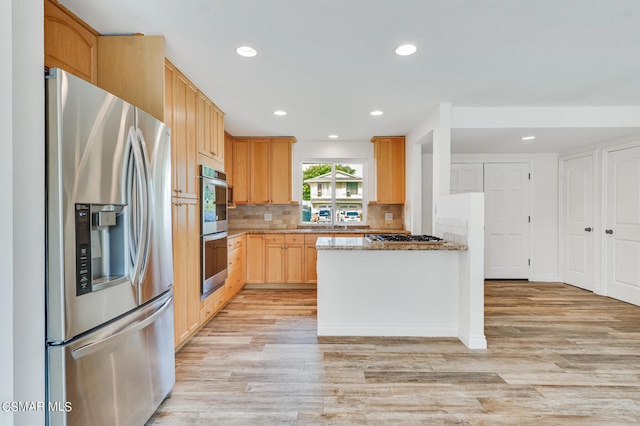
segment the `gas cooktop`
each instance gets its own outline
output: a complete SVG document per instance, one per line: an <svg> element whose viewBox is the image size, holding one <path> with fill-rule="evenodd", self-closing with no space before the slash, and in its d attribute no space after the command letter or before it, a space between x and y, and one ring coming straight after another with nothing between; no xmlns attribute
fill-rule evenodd
<svg viewBox="0 0 640 426"><path fill-rule="evenodd" d="M401 243L412 243L435 244L442 244L445 242L442 239L434 236L426 235L417 235L395 234L366 234L365 239L370 242L379 242L392 243L396 242Z"/></svg>

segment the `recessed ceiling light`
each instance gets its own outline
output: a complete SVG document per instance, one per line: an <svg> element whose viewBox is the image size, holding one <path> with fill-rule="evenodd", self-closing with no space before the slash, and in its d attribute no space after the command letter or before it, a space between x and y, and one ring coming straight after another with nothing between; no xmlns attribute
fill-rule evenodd
<svg viewBox="0 0 640 426"><path fill-rule="evenodd" d="M253 57L257 55L257 51L253 48L248 46L241 46L236 49L237 54L244 57Z"/></svg>
<svg viewBox="0 0 640 426"><path fill-rule="evenodd" d="M383 111L377 110L375 110L370 112L370 115L374 116L378 116L383 115Z"/></svg>
<svg viewBox="0 0 640 426"><path fill-rule="evenodd" d="M414 54L417 50L417 46L410 44L406 44L398 47L395 51L396 54L400 56L406 56Z"/></svg>
<svg viewBox="0 0 640 426"><path fill-rule="evenodd" d="M283 110L278 110L274 111L274 114L279 116L283 116L287 115L287 112Z"/></svg>
<svg viewBox="0 0 640 426"><path fill-rule="evenodd" d="M337 139L338 137L338 135L334 134L328 135L328 137L332 139Z"/></svg>
<svg viewBox="0 0 640 426"><path fill-rule="evenodd" d="M537 137L533 136L526 136L521 138L522 141L534 140Z"/></svg>

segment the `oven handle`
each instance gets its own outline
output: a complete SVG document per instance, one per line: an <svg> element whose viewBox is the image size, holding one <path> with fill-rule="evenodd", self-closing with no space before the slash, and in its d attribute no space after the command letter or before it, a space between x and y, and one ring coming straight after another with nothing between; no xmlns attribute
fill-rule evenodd
<svg viewBox="0 0 640 426"><path fill-rule="evenodd" d="M219 232L210 234L202 235L202 241L209 241L221 239L226 238L228 237L228 233L225 231L221 232Z"/></svg>
<svg viewBox="0 0 640 426"><path fill-rule="evenodd" d="M218 186L222 186L228 189L228 185L226 181L206 176L199 176L200 179L208 181L208 183Z"/></svg>

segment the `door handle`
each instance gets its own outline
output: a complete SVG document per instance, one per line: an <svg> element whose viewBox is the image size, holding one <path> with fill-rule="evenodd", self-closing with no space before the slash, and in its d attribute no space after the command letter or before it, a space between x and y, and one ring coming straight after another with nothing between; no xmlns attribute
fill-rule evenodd
<svg viewBox="0 0 640 426"><path fill-rule="evenodd" d="M611 235L613 234L613 230L609 229L608 229L604 232L607 234Z"/></svg>
<svg viewBox="0 0 640 426"><path fill-rule="evenodd" d="M592 228L590 227L588 227L584 229L586 232L591 232L592 230Z"/></svg>

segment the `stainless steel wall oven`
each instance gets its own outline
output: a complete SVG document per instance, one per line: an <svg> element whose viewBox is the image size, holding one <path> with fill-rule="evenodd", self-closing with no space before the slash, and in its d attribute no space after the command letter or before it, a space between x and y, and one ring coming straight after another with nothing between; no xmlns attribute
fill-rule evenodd
<svg viewBox="0 0 640 426"><path fill-rule="evenodd" d="M223 285L227 275L227 231L228 227L227 214L228 191L225 173L217 171L205 166L201 166L200 180L201 224L201 268L202 272L201 299L205 298Z"/></svg>

